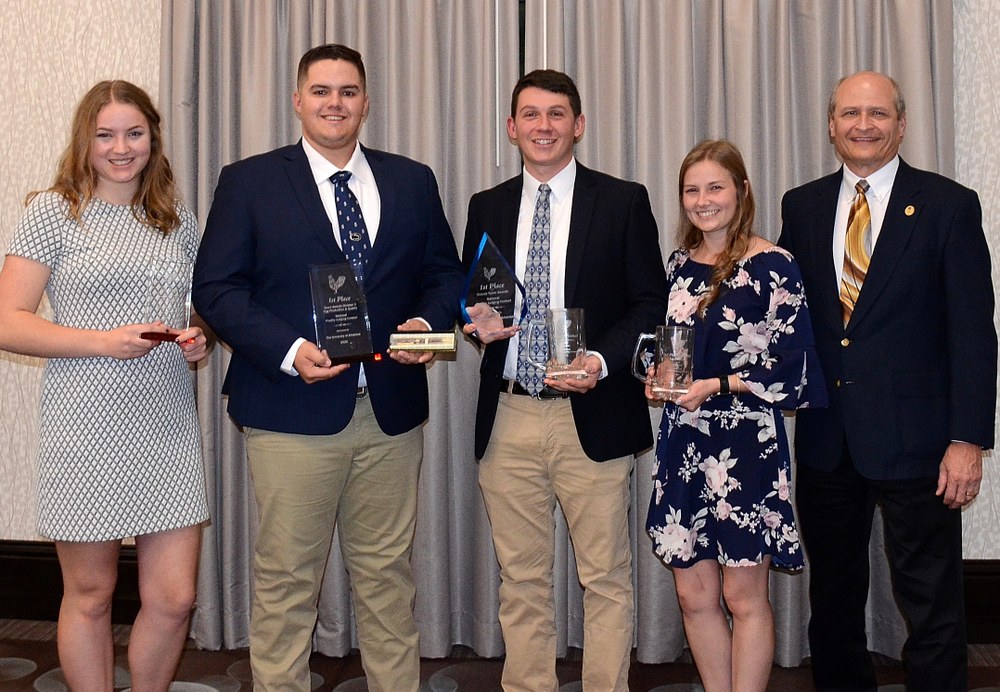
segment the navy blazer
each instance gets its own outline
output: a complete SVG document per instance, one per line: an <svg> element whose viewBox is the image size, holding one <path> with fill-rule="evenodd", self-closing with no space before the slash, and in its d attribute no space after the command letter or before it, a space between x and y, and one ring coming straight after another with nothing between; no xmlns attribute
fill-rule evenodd
<svg viewBox="0 0 1000 692"><path fill-rule="evenodd" d="M346 262L322 203L301 142L231 164L222 170L196 263L192 297L196 310L233 352L222 391L229 396L228 412L239 425L274 431L301 434L334 434L344 429L354 413L359 364L331 380L308 384L281 371L279 367L296 338L315 340L308 265ZM435 177L429 167L401 156L363 148L379 189L381 218L364 284L375 351L385 353L390 333L409 318L423 317L437 330L453 329L463 279L454 241L442 207ZM373 409L381 429L391 435L409 431L428 417L426 367L401 365L385 355L379 362L366 362L365 369Z"/></svg>
<svg viewBox="0 0 1000 692"><path fill-rule="evenodd" d="M993 447L997 365L997 340L993 320L994 303L989 251L982 228L982 213L977 193L939 175L913 168L901 160L865 281L848 325L843 324L832 248L834 224L842 175L840 171L787 192L782 201L782 230L779 244L793 253L801 268L810 305L817 347L830 395L830 408L800 410L796 416L796 461L823 470L831 470L839 463L845 438L857 470L868 479L883 480L937 476L945 449L952 440L976 443L987 449Z"/></svg>
<svg viewBox="0 0 1000 692"><path fill-rule="evenodd" d="M631 375L631 358L638 335L664 323L667 303L667 283L659 246L657 228L645 186L597 172L578 164L573 196L565 272L565 307L583 307L587 348L604 356L609 374L587 393L569 395L578 435L586 455L597 462L629 455L650 447L653 441L642 383ZM471 197L462 259L468 272L483 233L487 232L509 263L514 266L516 234L523 180L520 175ZM485 453L494 423L509 340L488 344L483 355L475 434L475 454L478 459Z"/></svg>

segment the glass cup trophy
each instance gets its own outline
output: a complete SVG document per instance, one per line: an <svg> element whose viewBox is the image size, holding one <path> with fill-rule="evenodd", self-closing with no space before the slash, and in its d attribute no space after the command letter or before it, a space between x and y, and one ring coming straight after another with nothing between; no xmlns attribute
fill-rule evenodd
<svg viewBox="0 0 1000 692"><path fill-rule="evenodd" d="M350 262L309 266L309 273L316 343L319 348L326 351L329 358L335 364L372 359L374 354L366 297Z"/></svg>
<svg viewBox="0 0 1000 692"><path fill-rule="evenodd" d="M649 385L651 391L657 400L674 401L683 394L687 393L692 383L693 364L694 331L692 327L659 325L653 334L644 333L639 335L633 357L633 375ZM648 350L646 344L652 344L652 351Z"/></svg>
<svg viewBox="0 0 1000 692"><path fill-rule="evenodd" d="M582 308L547 308L544 323L532 322L528 324L526 346L528 361L534 366L544 371L545 377L557 379L584 379L589 376L584 366L586 351L584 328L584 312Z"/></svg>
<svg viewBox="0 0 1000 692"><path fill-rule="evenodd" d="M461 312L466 322L475 324L478 333L487 336L498 331L503 327L513 326L515 315L515 297L519 292L521 297L522 313L518 321L522 322L526 315L525 289L516 276L512 267L488 235L484 233L480 241L475 258L467 278L464 292L460 301ZM484 305L492 309L476 320L469 315L467 308L476 305Z"/></svg>
<svg viewBox="0 0 1000 692"><path fill-rule="evenodd" d="M147 322L161 321L168 327L169 331L147 331L140 334L141 338L156 341L174 341L178 334L189 327L191 314L191 288L193 263L186 259L156 259L150 264L149 275L150 282L145 301L144 316Z"/></svg>

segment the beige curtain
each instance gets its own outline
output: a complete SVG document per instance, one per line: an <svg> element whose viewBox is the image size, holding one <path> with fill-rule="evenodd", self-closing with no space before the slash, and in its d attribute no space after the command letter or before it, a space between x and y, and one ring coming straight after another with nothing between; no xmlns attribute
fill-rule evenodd
<svg viewBox="0 0 1000 692"><path fill-rule="evenodd" d="M704 137L729 137L743 149L757 196L760 232L773 240L778 232L778 202L785 189L835 169L837 164L825 133L826 96L838 76L869 67L895 74L907 95L909 120L903 154L913 165L953 173L951 2L931 0L525 0L525 70L546 66L566 70L579 84L589 128L577 154L585 164L647 185L660 226L663 255L674 247L675 178L682 156ZM373 108L361 141L423 160L435 170L456 241L461 244L469 196L519 172L518 154L503 132L510 92L519 72L518 0L356 0L333 3L316 0L212 0L163 0L161 102L168 130L171 156L186 200L205 219L219 170L225 163L297 140L299 130L290 106L297 58L312 45L336 40L357 47L365 56ZM422 656L445 657L453 644L465 644L484 656L500 656L504 649L496 617L498 573L476 475L471 436L479 355L463 343L455 361L431 367L431 416L426 431L414 565ZM197 375L214 522L206 534L193 635L203 648L247 646L251 552L256 516L240 434L226 415L219 393L229 354L220 344ZM643 529L650 490L651 453L639 458L633 483L632 534L636 564L638 656L644 662L672 661L684 647L683 633L670 574L654 557ZM808 610L804 577L773 573L771 582L778 634L777 662L795 666L808 654L805 633ZM327 655L345 655L353 639L346 573L335 545L323 590L315 647ZM556 513L561 528L556 563L559 650L582 646L582 600L563 519ZM872 604L871 626L877 651L898 656L902 629L876 560ZM650 408L651 425L658 425L659 411Z"/></svg>
<svg viewBox="0 0 1000 692"><path fill-rule="evenodd" d="M839 77L866 68L890 73L899 81L907 101L908 127L901 153L911 164L954 175L952 3L948 0L662 0L526 0L526 70L548 66L573 75L580 89L589 127L576 153L585 164L647 184L660 227L661 249L665 257L676 246L674 235L678 215L676 177L682 158L695 143L706 138L727 138L742 148L757 200L759 233L774 241L780 229L780 198L785 190L835 170L839 165L827 136L826 117L828 94ZM684 647L683 629L670 574L654 557L642 531L650 490L649 457L641 457L636 472L638 503L633 513L639 539L636 551L637 655L644 662L672 661ZM776 662L795 666L809 653L806 632L808 601L805 576L771 572L771 593L777 629ZM872 544L872 580L869 616L871 647L878 652L899 657L905 630L890 592L880 525L877 521Z"/></svg>

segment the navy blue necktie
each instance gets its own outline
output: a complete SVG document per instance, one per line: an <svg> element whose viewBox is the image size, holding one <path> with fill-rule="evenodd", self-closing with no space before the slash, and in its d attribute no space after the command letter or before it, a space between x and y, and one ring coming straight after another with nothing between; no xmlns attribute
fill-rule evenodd
<svg viewBox="0 0 1000 692"><path fill-rule="evenodd" d="M352 175L351 171L343 170L332 175L330 179L333 184L335 201L341 240L341 249L350 261L359 282L363 284L365 273L371 252L371 246L367 229L358 200L348 186L348 181Z"/></svg>

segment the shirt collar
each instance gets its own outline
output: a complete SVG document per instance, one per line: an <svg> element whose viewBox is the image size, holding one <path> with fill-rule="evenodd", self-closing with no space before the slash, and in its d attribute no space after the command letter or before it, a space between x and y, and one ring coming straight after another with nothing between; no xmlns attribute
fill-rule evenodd
<svg viewBox="0 0 1000 692"><path fill-rule="evenodd" d="M574 156L567 165L547 182L551 190L551 196L557 202L567 199L573 188L577 171L577 164ZM523 171L523 195L529 195L533 198L537 197L538 188L542 183L532 176L525 167Z"/></svg>
<svg viewBox="0 0 1000 692"><path fill-rule="evenodd" d="M896 173L899 167L900 158L897 154L894 158L879 169L865 178L870 187L867 195L874 195L879 201L884 202L890 194ZM861 179L844 164L843 169L843 186L853 198L856 183Z"/></svg>
<svg viewBox="0 0 1000 692"><path fill-rule="evenodd" d="M370 168L361 146L357 143L351 158L343 169L338 168L321 154L303 137L301 142L309 164L312 174L317 186L327 181L335 173L341 170L351 171L353 177L363 184L372 182Z"/></svg>

